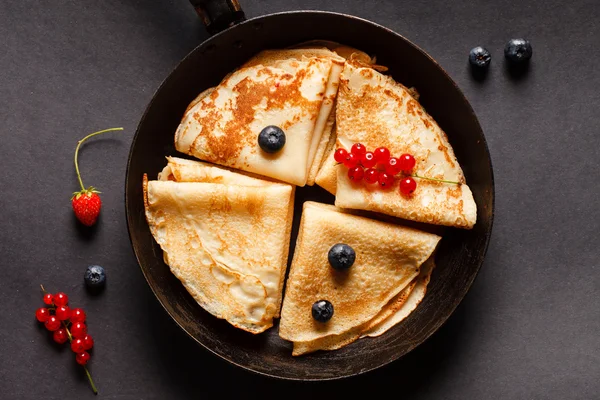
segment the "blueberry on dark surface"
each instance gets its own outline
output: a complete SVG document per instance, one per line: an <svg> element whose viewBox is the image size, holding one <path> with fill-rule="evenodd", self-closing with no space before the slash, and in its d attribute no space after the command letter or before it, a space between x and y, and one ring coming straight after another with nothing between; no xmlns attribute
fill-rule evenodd
<svg viewBox="0 0 600 400"><path fill-rule="evenodd" d="M333 305L327 300L320 300L315 302L312 306L312 317L317 321L322 322L326 322L332 318L334 311Z"/></svg>
<svg viewBox="0 0 600 400"><path fill-rule="evenodd" d="M471 49L469 56L469 62L473 67L480 68L484 69L488 67L491 61L491 56L490 52L486 49L480 46Z"/></svg>
<svg viewBox="0 0 600 400"><path fill-rule="evenodd" d="M511 39L506 45L504 49L505 56L511 63L516 64L520 64L528 61L532 56L532 49L531 45L529 41L521 38L516 39Z"/></svg>
<svg viewBox="0 0 600 400"><path fill-rule="evenodd" d="M328 260L330 264L334 269L339 270L344 270L350 268L353 264L355 262L356 254L353 248L346 244L338 243L331 247L328 253Z"/></svg>
<svg viewBox="0 0 600 400"><path fill-rule="evenodd" d="M84 279L87 286L91 288L99 288L105 285L106 279L106 274L104 268L98 265L92 265L87 267L84 275Z"/></svg>
<svg viewBox="0 0 600 400"><path fill-rule="evenodd" d="M274 153L280 151L286 143L286 138L285 134L282 129L276 126L271 125L264 128L260 133L258 137L258 141L260 148L264 151L268 153Z"/></svg>

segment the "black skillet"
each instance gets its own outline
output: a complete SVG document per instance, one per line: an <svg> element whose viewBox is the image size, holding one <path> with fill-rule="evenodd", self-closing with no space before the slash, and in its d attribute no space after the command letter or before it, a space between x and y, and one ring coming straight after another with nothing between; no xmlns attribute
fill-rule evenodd
<svg viewBox="0 0 600 400"><path fill-rule="evenodd" d="M351 16L327 12L313 11L286 12L246 20L236 0L191 0L213 36L191 52L165 80L155 94L141 120L131 146L126 179L126 212L131 243L145 278L163 307L183 330L208 350L234 364L252 371L279 378L305 380L327 380L355 375L380 367L401 357L423 342L447 320L468 291L483 262L492 229L494 198L494 188L491 161L484 136L475 114L460 90L442 68L422 50L397 33L371 22ZM262 49L281 48L316 39L334 41L357 48L377 57L378 64L388 66L390 74L400 83L418 88L422 104L446 132L464 171L478 207L478 221L473 230L447 229L441 241L436 260L437 265L426 296L417 309L404 321L380 337L363 339L336 351L315 353L299 357L291 357L291 344L278 337L277 326L260 335L253 335L237 329L205 312L192 298L163 262L161 250L152 238L145 219L142 195L142 174L147 173L154 178L165 164L165 155L178 155L174 148L173 136L186 107L194 97L202 91L217 84L227 74ZM333 197L318 187L297 189L295 221L297 227L301 202L308 199L331 203Z"/></svg>

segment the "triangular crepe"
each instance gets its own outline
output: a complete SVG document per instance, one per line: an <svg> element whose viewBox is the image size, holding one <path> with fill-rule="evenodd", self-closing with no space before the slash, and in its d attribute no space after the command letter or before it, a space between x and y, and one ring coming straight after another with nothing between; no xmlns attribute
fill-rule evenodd
<svg viewBox="0 0 600 400"><path fill-rule="evenodd" d="M345 213L333 206L305 201L295 252L286 286L285 296L282 308L279 336L294 343L294 355L300 354L304 343L322 340L320 349L337 348L356 339L363 331L366 324L378 315L390 301L409 285L419 273L421 264L430 257L440 240L440 236L401 226ZM356 262L346 271L335 271L329 264L327 256L329 250L335 243L346 243L356 251ZM311 307L314 302L324 298L334 305L334 316L326 323L316 322L311 315Z"/></svg>
<svg viewBox="0 0 600 400"><path fill-rule="evenodd" d="M175 145L177 150L204 160L270 177L304 187L310 177L313 183L316 170L311 175L311 168L320 148L321 140L331 114L343 63L343 59L327 49L264 51L224 79L216 88L206 91L193 101L184 116L175 136ZM261 130L268 125L279 126L286 133L286 144L277 154L264 153L258 145L257 138ZM316 163L321 164L322 153Z"/></svg>
<svg viewBox="0 0 600 400"><path fill-rule="evenodd" d="M335 190L337 206L373 211L421 222L465 228L472 228L476 221L476 205L463 173L445 134L433 119L404 86L370 68L347 61L341 76L336 111L337 146L350 150L351 145L359 142L372 150L378 147L387 147L392 155L399 156L404 153L411 153L417 161L413 173L426 177L457 182L461 184L445 183L416 178L417 188L411 196L404 196L399 193L397 180L393 188L383 191L376 185L369 185L363 182L355 184L347 177L347 169L342 164L336 167L332 155L328 157L317 178L317 183L321 182L330 190ZM336 189L332 188L331 181L336 173Z"/></svg>
<svg viewBox="0 0 600 400"><path fill-rule="evenodd" d="M165 261L173 272L199 304L210 313L227 321L237 327L253 333L260 333L272 326L274 317L279 315L283 283L287 261L293 211L293 187L287 184L267 183L260 185L243 185L249 177L240 177L238 181L243 184L228 184L197 182L177 182L169 180L148 181L144 175L144 196L147 220L154 238L163 250ZM191 165L183 165L184 170ZM216 173L207 176L214 177Z"/></svg>

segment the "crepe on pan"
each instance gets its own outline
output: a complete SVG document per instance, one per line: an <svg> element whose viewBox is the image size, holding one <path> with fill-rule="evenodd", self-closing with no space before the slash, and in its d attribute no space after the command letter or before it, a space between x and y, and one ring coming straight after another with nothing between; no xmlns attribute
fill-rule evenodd
<svg viewBox="0 0 600 400"><path fill-rule="evenodd" d="M300 355L322 350L335 350L345 346L363 337L374 337L379 336L408 317L416 308L425 296L426 291L434 265L434 255L424 262L420 269L419 275L415 278L399 293L384 306L378 315L371 320L344 333L335 335L329 335L315 340L303 342L294 342L293 355Z"/></svg>
<svg viewBox="0 0 600 400"><path fill-rule="evenodd" d="M397 225L387 223L345 213L333 206L305 201L295 251L287 283L281 314L279 333L281 337L294 343L294 356L303 353L296 348L304 343L324 340L323 349L332 348L349 334L361 333L363 326L377 316L390 301L411 283L419 273L421 264L430 257L440 240L440 236ZM337 243L346 243L356 251L356 261L347 271L336 271L329 265L327 255L330 248ZM334 316L326 323L316 322L311 315L312 303L323 299L330 301L334 307Z"/></svg>
<svg viewBox="0 0 600 400"><path fill-rule="evenodd" d="M175 146L178 151L214 163L256 173L303 187L307 182L325 130L332 111L340 74L343 64L343 59L327 49L264 51L224 79L215 89L210 89L194 100L184 115L175 135ZM258 145L257 138L261 130L268 125L276 125L286 133L286 144L277 154L264 153ZM316 174L316 170L312 173L311 182Z"/></svg>
<svg viewBox="0 0 600 400"><path fill-rule="evenodd" d="M355 184L347 177L347 169L342 165L335 166L332 154L328 157L317 178L317 183L321 182L336 194L336 206L374 211L415 221L471 229L476 221L476 206L470 189L466 184L464 175L446 135L438 125L404 86L372 69L349 61L345 65L341 76L336 109L337 146L350 150L352 144L360 142L368 148L387 147L392 155L399 156L404 153L412 154L417 161L413 173L420 176L456 182L460 184L445 183L416 178L417 188L411 196L400 196L397 183L393 189L383 191L376 185L370 186L363 182ZM335 174L336 187L332 188L331 183Z"/></svg>
<svg viewBox="0 0 600 400"><path fill-rule="evenodd" d="M287 261L293 209L293 187L287 184L271 183L255 186L199 182L178 182L167 180L148 181L144 175L144 196L146 217L153 236L163 251L165 260L174 274L194 298L205 310L237 327L252 333L260 333L272 326L274 318L279 316L283 283Z"/></svg>

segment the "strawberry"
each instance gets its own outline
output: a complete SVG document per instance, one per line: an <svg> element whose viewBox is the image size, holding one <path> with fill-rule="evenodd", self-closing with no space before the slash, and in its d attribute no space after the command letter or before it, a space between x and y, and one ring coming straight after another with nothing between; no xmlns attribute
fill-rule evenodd
<svg viewBox="0 0 600 400"><path fill-rule="evenodd" d="M98 218L101 208L101 200L98 192L92 186L90 188L74 193L72 199L72 206L78 220L86 226L91 226L95 224Z"/></svg>
<svg viewBox="0 0 600 400"><path fill-rule="evenodd" d="M81 223L87 226L91 226L95 224L98 218L101 208L101 200L99 194L100 192L93 187L85 188L82 181L78 165L78 154L81 144L91 137L110 131L123 130L123 128L112 128L100 131L88 135L79 141L76 148L74 159L76 171L81 190L73 193L71 200L72 202L72 207L77 218Z"/></svg>

